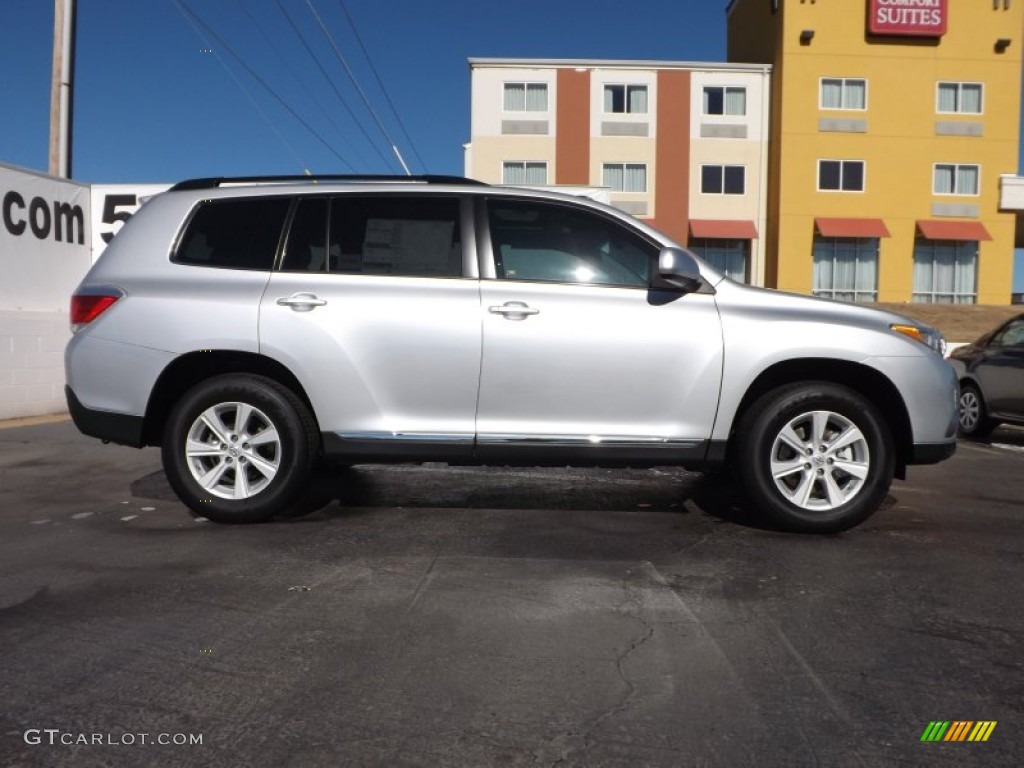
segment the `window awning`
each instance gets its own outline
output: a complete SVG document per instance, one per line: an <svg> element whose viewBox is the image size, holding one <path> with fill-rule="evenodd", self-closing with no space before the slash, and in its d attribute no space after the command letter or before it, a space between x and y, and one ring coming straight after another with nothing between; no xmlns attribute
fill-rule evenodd
<svg viewBox="0 0 1024 768"><path fill-rule="evenodd" d="M759 236L754 222L749 220L711 220L691 219L689 223L691 236L698 238L723 239L755 239Z"/></svg>
<svg viewBox="0 0 1024 768"><path fill-rule="evenodd" d="M947 240L970 241L990 240L993 238L982 223L978 221L955 221L919 220L915 223L923 238L931 240Z"/></svg>
<svg viewBox="0 0 1024 768"><path fill-rule="evenodd" d="M815 225L821 236L830 237L866 238L885 237L891 237L890 233L883 220L878 218L830 218L820 217L815 219Z"/></svg>

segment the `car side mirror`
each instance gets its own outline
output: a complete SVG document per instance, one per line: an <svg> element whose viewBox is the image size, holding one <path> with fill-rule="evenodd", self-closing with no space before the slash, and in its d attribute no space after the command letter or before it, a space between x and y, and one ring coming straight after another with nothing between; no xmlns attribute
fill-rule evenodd
<svg viewBox="0 0 1024 768"><path fill-rule="evenodd" d="M691 254L683 249L675 247L665 247L660 251L658 259L658 275L662 280L687 292L692 292L698 290L701 284L700 272L696 261Z"/></svg>

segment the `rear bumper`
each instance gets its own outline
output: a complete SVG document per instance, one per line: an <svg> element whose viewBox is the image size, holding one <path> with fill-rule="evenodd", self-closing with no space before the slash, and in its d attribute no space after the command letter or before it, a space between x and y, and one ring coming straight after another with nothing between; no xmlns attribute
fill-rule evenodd
<svg viewBox="0 0 1024 768"><path fill-rule="evenodd" d="M70 415L75 425L83 434L106 441L141 448L143 444L142 438L144 421L143 417L89 409L83 406L69 386L64 387Z"/></svg>

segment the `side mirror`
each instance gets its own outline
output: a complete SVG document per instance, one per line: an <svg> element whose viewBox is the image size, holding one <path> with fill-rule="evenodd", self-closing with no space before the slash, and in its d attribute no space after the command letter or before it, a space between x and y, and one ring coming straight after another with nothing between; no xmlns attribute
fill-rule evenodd
<svg viewBox="0 0 1024 768"><path fill-rule="evenodd" d="M698 290L701 284L700 273L697 263L691 254L681 248L673 247L666 247L660 251L658 261L658 275L662 280L687 292L692 292Z"/></svg>

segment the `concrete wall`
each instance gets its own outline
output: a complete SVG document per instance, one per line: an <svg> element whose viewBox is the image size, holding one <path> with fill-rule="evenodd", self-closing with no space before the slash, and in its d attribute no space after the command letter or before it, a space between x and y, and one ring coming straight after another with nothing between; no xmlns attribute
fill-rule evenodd
<svg viewBox="0 0 1024 768"><path fill-rule="evenodd" d="M70 337L67 311L0 310L0 419L48 414L65 411L63 349Z"/></svg>
<svg viewBox="0 0 1024 768"><path fill-rule="evenodd" d="M62 350L69 337L68 310L69 296L92 262L90 189L85 185L7 166L0 166L0 419L65 411Z"/></svg>
<svg viewBox="0 0 1024 768"><path fill-rule="evenodd" d="M0 163L0 419L65 412L63 350L70 337L68 310L70 295L118 227L137 209L141 199L166 189L168 185L124 185L88 186Z"/></svg>

